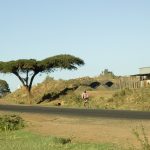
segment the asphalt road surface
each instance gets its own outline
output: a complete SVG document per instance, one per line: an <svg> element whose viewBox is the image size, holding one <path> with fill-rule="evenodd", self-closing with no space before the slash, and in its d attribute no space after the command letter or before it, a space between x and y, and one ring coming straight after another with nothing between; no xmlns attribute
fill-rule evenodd
<svg viewBox="0 0 150 150"><path fill-rule="evenodd" d="M46 114L59 115L72 116L89 117L97 117L101 118L102 117L106 118L131 119L140 119L144 120L145 119L150 120L150 112L137 111L133 111L117 110L111 110L93 109L84 109L68 108L64 108L60 106L61 107L51 107L35 106L17 105L2 105L4 104L0 105L0 111L4 111L19 112L31 113Z"/></svg>

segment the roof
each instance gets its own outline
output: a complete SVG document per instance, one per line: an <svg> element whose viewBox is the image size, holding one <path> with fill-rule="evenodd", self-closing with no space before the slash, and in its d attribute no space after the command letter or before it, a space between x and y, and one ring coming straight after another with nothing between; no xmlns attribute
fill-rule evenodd
<svg viewBox="0 0 150 150"><path fill-rule="evenodd" d="M140 74L130 75L133 76L145 76L150 75L150 73L146 73L144 74Z"/></svg>
<svg viewBox="0 0 150 150"><path fill-rule="evenodd" d="M150 68L150 67L141 67L138 69Z"/></svg>

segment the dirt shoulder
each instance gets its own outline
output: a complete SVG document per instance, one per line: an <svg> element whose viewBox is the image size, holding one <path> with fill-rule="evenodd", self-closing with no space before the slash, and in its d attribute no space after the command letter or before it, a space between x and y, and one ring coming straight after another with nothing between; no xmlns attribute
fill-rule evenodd
<svg viewBox="0 0 150 150"><path fill-rule="evenodd" d="M147 135L150 139L150 121L148 120L131 120L111 119L101 118L97 119L97 118L69 117L64 117L56 115L50 115L22 113L16 113L22 116L27 122L28 126L25 130L31 131L37 133L39 133L43 135L49 135L61 137L68 137L75 141L88 142L97 143L101 143L108 142L120 144L125 146L133 144L136 145L138 144L137 140L134 135L133 136L132 130L143 125ZM2 115L5 112L1 112Z"/></svg>

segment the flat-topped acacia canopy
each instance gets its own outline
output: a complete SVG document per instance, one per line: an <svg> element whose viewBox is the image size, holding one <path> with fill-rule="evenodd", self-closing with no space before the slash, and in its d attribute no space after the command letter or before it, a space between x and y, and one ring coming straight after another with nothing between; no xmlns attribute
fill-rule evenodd
<svg viewBox="0 0 150 150"><path fill-rule="evenodd" d="M46 72L52 72L59 68L62 69L66 69L70 70L77 69L77 65L78 66L84 65L84 61L81 59L77 57L71 55L65 54L61 54L63 55L58 55L46 58L46 59L39 61L38 61L34 59L22 59L5 62L0 61L0 73L12 73L17 76L22 83L23 85L28 91L30 93L32 86L33 81L35 76L39 73ZM20 75L24 74L25 76L25 78Z"/></svg>

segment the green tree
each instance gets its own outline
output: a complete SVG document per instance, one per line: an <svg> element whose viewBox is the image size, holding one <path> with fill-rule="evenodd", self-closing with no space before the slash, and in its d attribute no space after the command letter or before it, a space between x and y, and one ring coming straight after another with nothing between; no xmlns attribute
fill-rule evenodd
<svg viewBox="0 0 150 150"><path fill-rule="evenodd" d="M31 91L32 85L34 79L37 74L47 72L47 73L55 71L57 69L66 69L70 70L77 69L77 65L78 66L84 65L84 61L81 59L77 57L70 55L64 54L66 55L58 55L44 59L45 60L38 61L34 59L21 59L13 61L5 62L0 61L0 72L3 73L11 73L17 76L19 80L20 80L22 84L27 90L29 94L30 95L31 95Z"/></svg>
<svg viewBox="0 0 150 150"><path fill-rule="evenodd" d="M104 69L104 72L103 70L101 74L99 75L104 76L109 77L107 76L111 77L115 77L114 73L108 70L109 69Z"/></svg>
<svg viewBox="0 0 150 150"><path fill-rule="evenodd" d="M1 80L0 78L0 96L3 96L7 94L8 93L10 93L10 89L8 84L5 80Z"/></svg>

